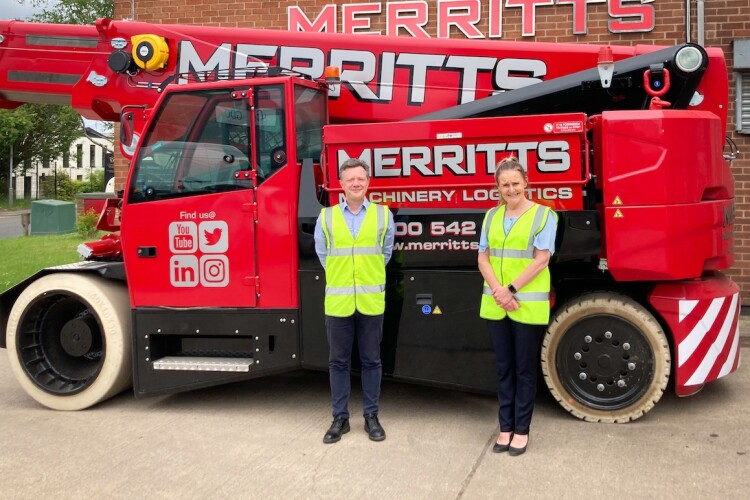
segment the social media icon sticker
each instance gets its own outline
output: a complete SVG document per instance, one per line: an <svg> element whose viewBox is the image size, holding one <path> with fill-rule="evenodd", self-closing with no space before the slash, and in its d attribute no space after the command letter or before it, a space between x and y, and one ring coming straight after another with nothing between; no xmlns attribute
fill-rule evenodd
<svg viewBox="0 0 750 500"><path fill-rule="evenodd" d="M198 229L199 247L201 252L206 253L225 253L228 249L228 226L226 221L206 221L200 223Z"/></svg>
<svg viewBox="0 0 750 500"><path fill-rule="evenodd" d="M170 281L173 287L194 287L198 285L199 279L199 263L197 257L190 255L176 255L171 257L170 262Z"/></svg>
<svg viewBox="0 0 750 500"><path fill-rule="evenodd" d="M198 230L197 225L193 222L187 221L185 222L179 221L177 222L172 222L169 227L169 236L170 252L177 254L195 253L198 248Z"/></svg>
<svg viewBox="0 0 750 500"><path fill-rule="evenodd" d="M229 282L229 261L225 255L205 255L200 258L200 281L202 286L207 287L226 287Z"/></svg>

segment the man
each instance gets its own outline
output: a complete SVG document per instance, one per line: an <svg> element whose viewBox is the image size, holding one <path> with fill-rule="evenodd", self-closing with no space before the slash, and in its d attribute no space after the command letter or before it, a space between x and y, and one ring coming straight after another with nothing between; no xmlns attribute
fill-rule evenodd
<svg viewBox="0 0 750 500"><path fill-rule="evenodd" d="M350 362L355 336L359 347L365 430L372 441L382 441L387 436L378 419L380 387L382 372L380 345L383 334L383 315L385 307L385 267L391 257L394 238L393 218L387 207L369 202L366 197L370 176L370 167L360 159L348 159L339 167L339 181L346 198L339 204L322 210L315 227L316 251L326 273L325 309L327 334L329 345L329 373L332 401L333 422L323 438L324 443L336 443L350 430L348 404L351 390L350 377Z"/></svg>

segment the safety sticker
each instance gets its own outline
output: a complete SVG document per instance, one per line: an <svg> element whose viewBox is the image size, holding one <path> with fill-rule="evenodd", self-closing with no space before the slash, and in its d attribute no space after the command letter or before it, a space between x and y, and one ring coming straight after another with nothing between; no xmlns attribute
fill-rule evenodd
<svg viewBox="0 0 750 500"><path fill-rule="evenodd" d="M618 209L617 209L614 214L614 218L623 218L624 216L620 210Z"/></svg>
<svg viewBox="0 0 750 500"><path fill-rule="evenodd" d="M435 306L435 307L432 314L439 315L443 314L442 313L441 308L440 310L439 306Z"/></svg>
<svg viewBox="0 0 750 500"><path fill-rule="evenodd" d="M622 202L619 196L616 196L613 201L613 205L622 205Z"/></svg>
<svg viewBox="0 0 750 500"><path fill-rule="evenodd" d="M584 125L582 121L570 121L566 122L555 122L553 125L553 133L573 133L582 132L584 129Z"/></svg>
<svg viewBox="0 0 750 500"><path fill-rule="evenodd" d="M432 310L431 306L426 304L424 305L423 305L421 310L424 315L428 315L431 314Z"/></svg>

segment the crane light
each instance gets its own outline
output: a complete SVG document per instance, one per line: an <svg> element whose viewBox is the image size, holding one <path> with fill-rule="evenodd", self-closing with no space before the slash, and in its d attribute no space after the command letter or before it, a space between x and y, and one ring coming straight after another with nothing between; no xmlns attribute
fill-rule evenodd
<svg viewBox="0 0 750 500"><path fill-rule="evenodd" d="M613 53L610 46L605 46L600 48L597 66L602 88L608 88L611 86L614 70Z"/></svg>
<svg viewBox="0 0 750 500"><path fill-rule="evenodd" d="M336 66L326 66L324 70L324 75L326 84L330 85L334 85L340 83L340 68Z"/></svg>

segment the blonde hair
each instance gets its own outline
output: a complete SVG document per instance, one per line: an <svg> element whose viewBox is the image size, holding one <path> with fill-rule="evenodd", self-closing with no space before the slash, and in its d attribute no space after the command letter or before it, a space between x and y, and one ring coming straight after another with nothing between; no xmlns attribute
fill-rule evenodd
<svg viewBox="0 0 750 500"><path fill-rule="evenodd" d="M506 171L516 171L520 173L524 181L524 182L528 183L527 175L525 170L517 158L513 156L509 156L500 161L496 166L496 170L494 174L495 185L497 186L499 183L499 176L501 172Z"/></svg>

